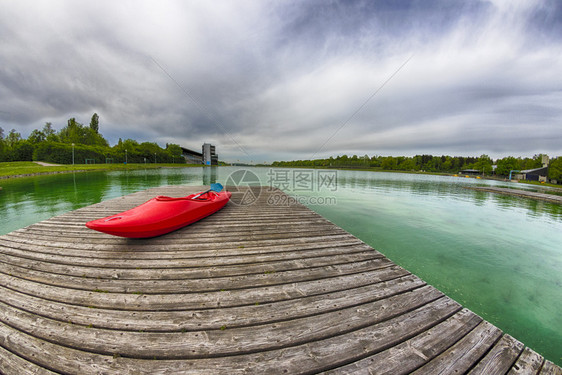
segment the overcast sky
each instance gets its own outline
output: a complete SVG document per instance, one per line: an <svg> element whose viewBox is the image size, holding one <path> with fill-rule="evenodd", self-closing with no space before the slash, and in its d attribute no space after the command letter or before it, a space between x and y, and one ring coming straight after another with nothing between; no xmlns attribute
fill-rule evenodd
<svg viewBox="0 0 562 375"><path fill-rule="evenodd" d="M6 133L13 127L26 138L30 131L51 122L58 131L71 116L86 125L95 111L100 117L100 131L113 146L120 137L165 144L173 142L198 151L204 141L215 144L221 160L271 161L315 158L342 155L412 155L419 154L474 156L532 156L540 152L562 157L562 0L364 0L226 1L0 0L0 125Z"/></svg>

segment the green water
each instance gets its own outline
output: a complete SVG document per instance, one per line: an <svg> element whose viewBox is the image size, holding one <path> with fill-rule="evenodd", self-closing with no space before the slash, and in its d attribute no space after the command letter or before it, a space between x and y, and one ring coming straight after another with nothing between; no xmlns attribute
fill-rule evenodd
<svg viewBox="0 0 562 375"><path fill-rule="evenodd" d="M326 171L333 182L322 187L323 176L317 171L252 168L262 184L281 187L314 210L375 248L397 263L420 277L557 364L562 364L562 206L538 201L469 190L464 187L478 185L511 186L500 182L450 177L347 171ZM0 180L0 213L0 235L74 209L155 186L168 185L207 185L216 181L224 184L232 173L240 169L234 167L216 168L193 168L122 172L65 174L13 180Z"/></svg>
<svg viewBox="0 0 562 375"><path fill-rule="evenodd" d="M466 184L477 182L454 178L408 175L363 174L350 172L343 174L336 193L337 205L312 207L319 213L363 240L393 260L451 297L556 363L562 364L562 206L506 196L477 192L465 189Z"/></svg>

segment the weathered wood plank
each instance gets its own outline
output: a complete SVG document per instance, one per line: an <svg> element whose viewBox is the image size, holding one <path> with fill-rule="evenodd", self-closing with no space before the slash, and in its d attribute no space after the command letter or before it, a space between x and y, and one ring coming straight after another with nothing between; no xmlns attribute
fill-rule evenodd
<svg viewBox="0 0 562 375"><path fill-rule="evenodd" d="M319 237L334 238L352 236L343 231L333 230L328 228L311 232L292 232L262 234L242 233L235 235L228 234L224 236L214 235L207 237L191 237L188 232L183 242L187 244L195 244L199 245L211 243L223 243L253 241L282 241L289 242L298 241L299 238ZM80 244L75 242L75 237L67 238L66 243L64 237L60 236L55 237L35 235L32 240L24 233L13 232L5 235L5 239L18 243L30 243L48 247L50 248L54 247L56 248L72 246L72 248L81 248ZM103 235L108 239L110 243L122 242L133 243L135 240L110 237L110 235ZM177 231L184 233L190 228L182 228ZM145 240L148 244L151 240Z"/></svg>
<svg viewBox="0 0 562 375"><path fill-rule="evenodd" d="M345 253L348 247L371 249L371 247L350 237L326 242L303 242L296 246L292 244L270 244L266 246L253 246L249 244L238 246L230 246L221 244L220 248L203 247L198 244L193 245L187 244L173 243L166 245L160 245L126 244L117 244L108 250L100 249L96 250L90 249L75 250L70 248L57 248L50 252L42 246L16 243L2 240L5 239L0 236L0 252L29 259L41 259L44 254L63 255L79 257L84 256L99 258L120 258L149 259L176 258L180 257L187 258L227 257L231 256L242 257L247 255L266 254L280 254L285 257L298 257L301 251L305 251L338 248Z"/></svg>
<svg viewBox="0 0 562 375"><path fill-rule="evenodd" d="M371 302L416 289L425 285L423 281L412 275L405 276L401 273L387 274L388 280L360 287L300 298L298 300L299 309L295 309L295 300L288 300L269 303L217 309L183 310L171 311L133 311L100 309L71 305L39 298L0 288L0 301L19 309L27 311L34 311L39 315L63 322L117 330L161 332L178 332L211 329L225 325L229 327L238 327L275 322L291 318L317 315L327 312Z"/></svg>
<svg viewBox="0 0 562 375"><path fill-rule="evenodd" d="M370 254L360 253L343 256L334 256L330 258L314 258L297 261L287 261L268 264L249 264L248 266L253 268L253 273L228 275L217 272L211 277L207 278L201 277L196 279L190 278L182 278L174 280L181 280L182 290L188 290L192 292L207 291L226 289L237 289L261 285L273 285L281 283L294 282L322 278L326 267L348 264L352 265L356 262L370 262L372 266L383 267L392 265L386 258L374 257ZM4 272L15 277L50 285L87 290L100 289L109 292L125 292L133 290L149 294L164 293L177 293L178 291L171 279L158 280L153 278L148 280L130 279L121 280L118 272L108 278L76 276L43 272L21 267L6 265Z"/></svg>
<svg viewBox="0 0 562 375"><path fill-rule="evenodd" d="M138 262L133 257L126 268L119 268L117 263L110 260L94 260L87 264L76 264L45 262L34 258L29 259L1 253L2 249L0 246L0 262L5 263L6 267L21 268L28 270L32 270L71 276L118 279L140 279L149 280L154 278L159 280L168 279L179 279L207 277L219 277L262 273L266 271L276 272L316 267L328 265L344 265L354 259L354 264L362 264L377 260L383 262L384 258L380 254L361 247L347 246L343 248L333 249L327 248L325 257L317 250L305 251L302 258L292 253L275 253L254 257L250 254L234 258L224 257L210 264L200 264L197 260L206 260L210 257L187 258L193 262L193 266L187 267L177 267L173 262L174 257L165 262L158 259L153 260L157 264L148 263L150 258L140 258L150 266L150 268L141 268L142 262ZM329 263L330 255L335 256L340 260ZM6 273L14 274L19 271L15 270ZM213 259L218 257L213 255Z"/></svg>
<svg viewBox="0 0 562 375"><path fill-rule="evenodd" d="M83 250L110 251L115 252L121 248L131 250L146 248L150 251L155 251L160 249L167 244L161 243L156 239L150 239L141 241L132 239L110 238L94 243L87 243L75 242L73 243L56 241L42 241L5 235L0 240L18 244L36 245L43 248L44 252L52 252L59 253L67 248L79 250ZM352 240L359 241L349 234L342 233L340 234L326 234L312 235L295 238L257 239L248 238L244 240L238 239L231 239L223 241L210 241L200 242L188 239L183 242L179 241L182 249L191 244L198 249L207 249L220 250L221 247L266 247L284 244L291 245L296 249L300 244L326 242L344 240Z"/></svg>
<svg viewBox="0 0 562 375"><path fill-rule="evenodd" d="M206 266L188 267L180 268L174 267L146 268L137 267L133 268L117 268L112 263L110 267L93 267L89 265L74 265L42 262L37 260L32 260L0 254L0 262L4 263L6 268L3 272L19 277L16 270L10 272L11 268L19 267L25 269L26 276L30 275L33 270L68 276L76 276L82 278L133 280L175 280L243 276L267 273L285 272L302 269L307 269L312 272L311 268L323 268L325 277L329 277L336 270L340 273L354 273L371 270L375 264L378 268L382 266L390 265L389 260L377 254L373 254L365 259L352 262L335 262L331 264L324 261L326 265L316 264L312 266L307 262L299 263L287 256L288 260L284 260L282 256L278 256L279 260L271 258L264 262L256 262L248 263L240 261L239 264L230 264L226 261L222 266L217 264ZM350 255L356 252L350 251ZM136 264L132 260L130 264ZM327 254L331 252L328 248Z"/></svg>
<svg viewBox="0 0 562 375"><path fill-rule="evenodd" d="M204 222L207 225L191 225L179 232L170 234L167 239L175 239L180 238L185 234L182 232L189 232L190 236L214 238L225 237L231 237L239 235L261 235L271 233L312 233L329 228L329 224L320 221L296 219L287 219L284 221L276 221L270 224L261 220L254 219L253 221L245 220L237 220L227 225L223 221L216 224ZM55 237L68 237L67 241L72 241L76 235L80 235L91 240L107 238L107 236L95 231L86 228L83 221L75 224L63 223L49 224L45 223L35 224L19 230L13 233L19 234L36 235L44 238ZM331 228L329 229L334 233L339 232Z"/></svg>
<svg viewBox="0 0 562 375"><path fill-rule="evenodd" d="M428 329L437 323L447 319L459 310L460 306L448 298L442 298L432 303L377 325L367 327L344 335L310 343L304 348L288 348L280 353L263 353L260 362L252 364L252 372L259 374L284 373L293 374L314 373L340 367L352 361L360 360L387 348L398 344Z"/></svg>
<svg viewBox="0 0 562 375"><path fill-rule="evenodd" d="M467 309L463 309L453 316L420 334L406 341L374 355L333 370L327 372L327 374L347 374L361 372L372 374L408 374L441 353L460 339L482 321L482 319Z"/></svg>
<svg viewBox="0 0 562 375"><path fill-rule="evenodd" d="M562 375L562 368L556 365L552 362L548 360L545 360L544 364L541 370L540 375Z"/></svg>
<svg viewBox="0 0 562 375"><path fill-rule="evenodd" d="M508 375L534 375L538 374L544 362L544 358L540 355L529 348L525 348L513 366L508 373Z"/></svg>
<svg viewBox="0 0 562 375"><path fill-rule="evenodd" d="M443 295L430 286L420 288L378 301L360 305L360 308L354 307L324 313L321 320L314 316L297 318L271 323L246 327L221 329L224 323L211 329L189 332L171 332L167 333L120 331L86 327L41 317L0 303L0 307L3 311L0 321L28 334L49 341L63 342L66 346L103 354L118 354L122 356L138 358L185 359L212 356L223 356L282 348L319 340L380 322L403 314L403 313L428 304Z"/></svg>
<svg viewBox="0 0 562 375"><path fill-rule="evenodd" d="M149 310L153 311L202 309L259 304L327 293L334 291L348 289L353 286L359 286L371 284L385 279L387 273L393 273L400 267L392 266L378 271L347 275L336 276L332 278L289 283L276 285L275 287L265 286L248 289L217 291L194 293L187 291L176 294L138 294L138 291L132 291L128 294L122 293L106 293L102 290L96 291L87 291L47 285L13 277L0 273L0 284L7 288L29 294L40 298L58 301L69 304L102 308L126 310Z"/></svg>
<svg viewBox="0 0 562 375"><path fill-rule="evenodd" d="M183 374L196 374L200 373L229 374L253 373L258 374L292 374L313 373L340 366L343 361L350 360L341 353L348 353L360 358L417 334L434 325L436 320L443 321L457 312L460 306L447 298L442 298L434 302L392 319L337 336L292 347L276 350L225 357L207 358L194 358L190 360L162 360L129 358L116 355L105 355L83 351L53 344L29 335L0 323L0 345L15 351L25 351L26 358L32 358L39 364L56 366L55 370L69 373L92 374L102 373L123 374L131 373L152 374L166 373ZM228 328L219 333L228 333Z"/></svg>
<svg viewBox="0 0 562 375"><path fill-rule="evenodd" d="M34 260L47 261L54 263L82 266L87 266L125 268L191 268L243 264L275 262L295 262L299 260L328 264L330 261L318 259L324 257L334 259L334 263L341 263L347 256L350 260L355 257L363 260L381 257L380 254L369 249L361 248L356 251L348 248L341 249L326 250L327 255L322 255L323 251L312 250L299 253L300 257L286 253L254 254L241 254L237 256L222 256L218 253L205 257L193 257L189 254L163 258L145 258L136 259L133 253L127 260L115 253L112 258L99 258L86 255L82 256L67 256L51 254L46 255L40 254L34 254L28 257L22 256L21 252L13 251L0 247L0 252L5 254Z"/></svg>
<svg viewBox="0 0 562 375"><path fill-rule="evenodd" d="M58 373L73 374L94 374L107 373L118 374L119 369L114 365L115 359L111 356L101 356L76 350L71 350L62 345L56 344L27 335L0 322L0 347L3 347L12 352L17 353L29 362L43 368L50 369ZM122 374L131 373L134 368L132 365L127 372L122 372ZM141 372L147 374L147 372Z"/></svg>
<svg viewBox="0 0 562 375"><path fill-rule="evenodd" d="M0 373L4 375L21 375L25 374L42 375L50 375L57 374L43 367L37 365L19 356L12 353L0 346Z"/></svg>
<svg viewBox="0 0 562 375"><path fill-rule="evenodd" d="M444 352L414 372L412 374L419 375L456 374L465 373L475 365L482 356L498 341L502 334L500 330L488 322L483 321L475 328L464 337Z"/></svg>
<svg viewBox="0 0 562 375"><path fill-rule="evenodd" d="M524 345L509 335L505 334L483 359L477 364L475 368L470 371L469 374L474 375L480 374L485 375L495 375L506 374L511 368L523 350Z"/></svg>

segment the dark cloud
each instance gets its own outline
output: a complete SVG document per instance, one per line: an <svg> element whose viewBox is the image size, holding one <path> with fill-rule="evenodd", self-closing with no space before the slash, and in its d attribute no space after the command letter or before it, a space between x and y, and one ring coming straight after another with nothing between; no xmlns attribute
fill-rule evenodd
<svg viewBox="0 0 562 375"><path fill-rule="evenodd" d="M5 1L0 16L0 124L5 130L13 127L25 134L51 120L58 129L72 116L87 124L93 112L100 114L100 130L114 144L119 137L164 143L172 142L196 148L204 141L216 143L224 159L264 160L308 158L324 145L317 156L340 154L458 154L527 155L542 152L561 155L562 91L562 5L556 1L497 0L309 1L217 1L212 3L173 1L57 1ZM349 117L408 60L412 58L355 116Z"/></svg>

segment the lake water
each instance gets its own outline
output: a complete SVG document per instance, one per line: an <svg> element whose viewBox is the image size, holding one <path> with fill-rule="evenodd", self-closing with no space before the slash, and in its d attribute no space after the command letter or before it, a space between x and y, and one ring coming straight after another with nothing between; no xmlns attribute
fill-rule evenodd
<svg viewBox="0 0 562 375"><path fill-rule="evenodd" d="M166 185L206 185L215 182L245 185L257 183L281 188L323 216L356 236L399 264L551 360L562 365L562 206L544 202L474 191L464 187L477 185L514 186L510 183L454 177L374 172L226 167L216 168L190 168L119 172L62 174L12 180L0 180L0 213L0 235L68 211L151 187Z"/></svg>

